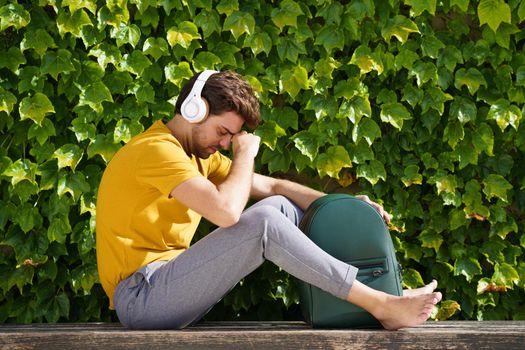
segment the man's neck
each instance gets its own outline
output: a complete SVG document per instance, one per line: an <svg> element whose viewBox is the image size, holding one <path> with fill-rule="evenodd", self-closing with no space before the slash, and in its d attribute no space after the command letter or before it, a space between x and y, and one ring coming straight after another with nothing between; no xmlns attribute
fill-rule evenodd
<svg viewBox="0 0 525 350"><path fill-rule="evenodd" d="M164 123L166 127L170 130L172 135L177 139L182 146L184 150L189 157L193 157L191 153L190 148L191 129L187 126L189 124L184 122L181 117L177 115L167 122Z"/></svg>

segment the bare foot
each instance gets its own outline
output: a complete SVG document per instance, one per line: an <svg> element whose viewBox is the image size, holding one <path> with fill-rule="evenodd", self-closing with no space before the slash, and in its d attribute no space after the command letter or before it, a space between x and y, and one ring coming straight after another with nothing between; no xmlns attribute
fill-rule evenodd
<svg viewBox="0 0 525 350"><path fill-rule="evenodd" d="M383 307L378 312L373 314L381 323L386 330L395 330L406 327L412 327L424 323L429 317L434 305L441 301L442 296L440 292L431 292L423 294L404 296L399 297L395 296L388 296L388 300Z"/></svg>
<svg viewBox="0 0 525 350"><path fill-rule="evenodd" d="M437 281L433 281L424 287L405 292L403 296L397 296L388 294L371 288L358 281L354 281L353 285L348 295L347 300L363 308L372 314L376 319L380 321L384 328L390 330L394 330L406 327L412 327L420 324L426 321L429 317L434 306L441 301L442 297L441 293L434 291L437 286Z"/></svg>
<svg viewBox="0 0 525 350"><path fill-rule="evenodd" d="M428 294L434 291L437 287L437 282L436 280L432 280L432 282L422 287L414 289L407 289L403 290L403 296L415 296L424 294Z"/></svg>

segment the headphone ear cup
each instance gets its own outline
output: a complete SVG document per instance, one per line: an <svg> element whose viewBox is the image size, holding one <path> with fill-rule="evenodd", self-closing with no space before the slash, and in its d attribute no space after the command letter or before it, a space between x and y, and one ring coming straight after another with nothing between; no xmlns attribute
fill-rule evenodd
<svg viewBox="0 0 525 350"><path fill-rule="evenodd" d="M194 96L189 99L186 99L183 103L181 107L181 114L188 122L193 123L198 123L203 121L207 117L209 108L206 100L198 96Z"/></svg>

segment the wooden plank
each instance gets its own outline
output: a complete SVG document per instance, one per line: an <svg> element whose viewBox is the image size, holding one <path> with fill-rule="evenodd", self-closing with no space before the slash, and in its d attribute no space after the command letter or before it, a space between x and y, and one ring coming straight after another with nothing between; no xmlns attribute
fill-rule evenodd
<svg viewBox="0 0 525 350"><path fill-rule="evenodd" d="M313 329L302 322L229 322L205 323L182 330L147 331L126 329L118 324L89 323L85 324L56 324L0 325L0 349L140 349L289 349L479 349L525 349L525 321L445 321L443 322L428 322L421 326L396 331L353 329Z"/></svg>

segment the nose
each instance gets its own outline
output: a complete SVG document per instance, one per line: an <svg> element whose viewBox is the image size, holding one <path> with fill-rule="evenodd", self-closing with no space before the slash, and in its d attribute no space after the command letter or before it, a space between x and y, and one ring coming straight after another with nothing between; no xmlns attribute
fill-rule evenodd
<svg viewBox="0 0 525 350"><path fill-rule="evenodd" d="M229 134L220 139L219 144L224 150L228 150L231 142L232 137L233 136Z"/></svg>

